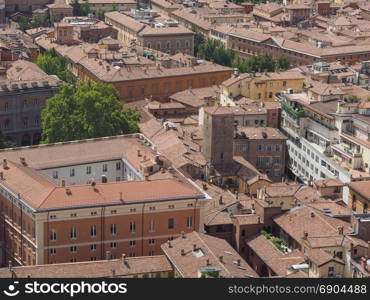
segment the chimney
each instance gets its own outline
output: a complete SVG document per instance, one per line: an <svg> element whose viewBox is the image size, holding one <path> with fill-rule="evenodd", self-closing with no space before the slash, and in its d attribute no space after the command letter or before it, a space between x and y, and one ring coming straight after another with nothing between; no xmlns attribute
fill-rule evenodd
<svg viewBox="0 0 370 300"><path fill-rule="evenodd" d="M193 251L196 251L197 249L197 245L195 244L193 244Z"/></svg>
<svg viewBox="0 0 370 300"><path fill-rule="evenodd" d="M111 277L114 278L116 277L116 270L115 269L111 269Z"/></svg>
<svg viewBox="0 0 370 300"><path fill-rule="evenodd" d="M168 247L171 248L172 248L171 240L168 240Z"/></svg>
<svg viewBox="0 0 370 300"><path fill-rule="evenodd" d="M210 265L210 261L207 257L206 264L208 267Z"/></svg>
<svg viewBox="0 0 370 300"><path fill-rule="evenodd" d="M181 231L181 235L184 240L186 238L185 233L184 231Z"/></svg>
<svg viewBox="0 0 370 300"><path fill-rule="evenodd" d="M110 260L111 258L111 252L110 251L106 251L106 260Z"/></svg>
<svg viewBox="0 0 370 300"><path fill-rule="evenodd" d="M305 231L303 234L303 239L305 239L305 241L308 237L308 232Z"/></svg>
<svg viewBox="0 0 370 300"><path fill-rule="evenodd" d="M219 204L222 205L223 203L223 199L221 195L219 198Z"/></svg>
<svg viewBox="0 0 370 300"><path fill-rule="evenodd" d="M340 226L337 228L338 232L339 235L343 235L344 231L344 227L342 226Z"/></svg>
<svg viewBox="0 0 370 300"><path fill-rule="evenodd" d="M65 180L63 178L61 181L61 186L64 187L65 187Z"/></svg>
<svg viewBox="0 0 370 300"><path fill-rule="evenodd" d="M181 249L181 256L184 256L185 254L185 250L183 249Z"/></svg>
<svg viewBox="0 0 370 300"><path fill-rule="evenodd" d="M125 264L126 262L126 254L122 254L122 263Z"/></svg>
<svg viewBox="0 0 370 300"><path fill-rule="evenodd" d="M26 157L20 157L20 161L22 165L26 166L27 164L25 158Z"/></svg>
<svg viewBox="0 0 370 300"><path fill-rule="evenodd" d="M3 167L4 169L8 169L8 166L7 159L3 159Z"/></svg>
<svg viewBox="0 0 370 300"><path fill-rule="evenodd" d="M223 262L223 256L219 256L219 260L222 264Z"/></svg>
<svg viewBox="0 0 370 300"><path fill-rule="evenodd" d="M137 151L137 156L140 157L141 157L141 153L139 149Z"/></svg>
<svg viewBox="0 0 370 300"><path fill-rule="evenodd" d="M241 264L241 259L238 259L237 261L237 265L240 266Z"/></svg>
<svg viewBox="0 0 370 300"><path fill-rule="evenodd" d="M315 217L315 215L313 211L311 211L311 215L310 213L311 217Z"/></svg>
<svg viewBox="0 0 370 300"><path fill-rule="evenodd" d="M361 267L363 270L367 270L367 258L365 257L361 257Z"/></svg>
<svg viewBox="0 0 370 300"><path fill-rule="evenodd" d="M208 188L206 183L203 183L203 190L207 190Z"/></svg>

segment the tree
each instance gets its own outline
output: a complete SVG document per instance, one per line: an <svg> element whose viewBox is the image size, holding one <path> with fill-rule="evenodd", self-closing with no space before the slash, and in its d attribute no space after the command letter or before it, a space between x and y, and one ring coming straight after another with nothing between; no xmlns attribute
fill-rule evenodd
<svg viewBox="0 0 370 300"><path fill-rule="evenodd" d="M56 52L54 48L48 50L41 54L37 57L36 64L46 73L50 75L56 75L62 80L71 84L75 84L75 78L71 72L67 68L67 61L65 57L59 56Z"/></svg>
<svg viewBox="0 0 370 300"><path fill-rule="evenodd" d="M119 99L119 95L116 89L111 85L82 81L75 87L64 85L58 94L47 100L46 107L41 114L43 134L43 143L49 143L92 138L122 134L133 133L138 131L138 127L137 123L140 119L140 113L135 109L128 109L122 110L122 105Z"/></svg>
<svg viewBox="0 0 370 300"><path fill-rule="evenodd" d="M104 11L98 8L99 9L95 10L95 17L99 19L100 20L104 21L104 16L105 18Z"/></svg>
<svg viewBox="0 0 370 300"><path fill-rule="evenodd" d="M73 0L71 4L73 9L73 16L82 16L83 14L83 12L81 4L80 5L79 0Z"/></svg>
<svg viewBox="0 0 370 300"><path fill-rule="evenodd" d="M346 97L348 102L351 103L357 103L361 102L361 98L358 97L354 95L349 95Z"/></svg>
<svg viewBox="0 0 370 300"><path fill-rule="evenodd" d="M290 68L290 62L287 57L283 56L279 56L275 61L275 71L280 72L280 71L284 71Z"/></svg>
<svg viewBox="0 0 370 300"><path fill-rule="evenodd" d="M8 148L12 148L17 146L16 145L13 141L6 140L2 132L0 130L0 149Z"/></svg>
<svg viewBox="0 0 370 300"><path fill-rule="evenodd" d="M249 58L242 61L238 58L235 58L232 64L233 68L238 68L240 72L245 73L258 72L262 72L267 71L265 72L283 71L287 70L290 66L290 62L288 61L286 57L279 57L274 59L269 55L262 55L252 56Z"/></svg>
<svg viewBox="0 0 370 300"><path fill-rule="evenodd" d="M51 21L48 13L42 13L44 14L35 15L31 18L32 17L22 16L19 20L19 28L24 31L29 29L41 27L50 27L51 25Z"/></svg>
<svg viewBox="0 0 370 300"><path fill-rule="evenodd" d="M226 66L231 66L233 60L235 56L235 52L234 51L230 49L226 49L225 47L219 40L209 39L204 43L200 44L198 48L198 56L203 58L207 60L213 60L215 63L220 64Z"/></svg>

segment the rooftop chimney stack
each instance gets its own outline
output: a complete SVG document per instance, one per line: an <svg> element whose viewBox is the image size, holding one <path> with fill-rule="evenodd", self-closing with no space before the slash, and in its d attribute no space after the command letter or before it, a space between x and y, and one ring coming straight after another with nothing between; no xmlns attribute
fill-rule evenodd
<svg viewBox="0 0 370 300"><path fill-rule="evenodd" d="M223 256L219 256L219 260L222 264L223 262Z"/></svg>
<svg viewBox="0 0 370 300"><path fill-rule="evenodd" d="M241 264L241 259L238 259L237 261L237 265L240 266Z"/></svg>
<svg viewBox="0 0 370 300"><path fill-rule="evenodd" d="M193 244L193 251L196 251L197 249L197 245L195 244Z"/></svg>
<svg viewBox="0 0 370 300"><path fill-rule="evenodd" d="M184 256L185 254L185 250L183 249L181 249L181 255Z"/></svg>
<svg viewBox="0 0 370 300"><path fill-rule="evenodd" d="M8 164L7 159L3 159L3 167L4 169L8 169Z"/></svg>

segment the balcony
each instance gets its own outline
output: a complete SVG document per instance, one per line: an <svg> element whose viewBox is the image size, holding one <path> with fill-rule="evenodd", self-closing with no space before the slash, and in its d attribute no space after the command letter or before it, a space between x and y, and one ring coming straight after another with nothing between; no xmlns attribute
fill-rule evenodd
<svg viewBox="0 0 370 300"><path fill-rule="evenodd" d="M333 150L335 150L348 157L353 159L356 158L360 158L362 157L362 153L358 152L355 150L354 150L342 143L337 143L339 144L334 144L331 146Z"/></svg>
<svg viewBox="0 0 370 300"><path fill-rule="evenodd" d="M297 120L303 117L305 117L305 113L304 109L295 109L287 104L285 101L281 101L282 109L289 117L296 121Z"/></svg>

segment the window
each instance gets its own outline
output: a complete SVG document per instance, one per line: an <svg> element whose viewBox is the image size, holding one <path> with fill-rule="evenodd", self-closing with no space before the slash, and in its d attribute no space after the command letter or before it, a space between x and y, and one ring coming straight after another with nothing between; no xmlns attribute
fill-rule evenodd
<svg viewBox="0 0 370 300"><path fill-rule="evenodd" d="M149 245L154 245L155 243L155 239L149 239Z"/></svg>
<svg viewBox="0 0 370 300"><path fill-rule="evenodd" d="M76 258L72 258L71 257L70 262L76 262L77 261Z"/></svg>
<svg viewBox="0 0 370 300"><path fill-rule="evenodd" d="M75 175L75 169L73 168L71 169L70 170L70 177L74 177Z"/></svg>
<svg viewBox="0 0 370 300"><path fill-rule="evenodd" d="M38 99L34 99L33 104L35 106L39 105L38 104Z"/></svg>
<svg viewBox="0 0 370 300"><path fill-rule="evenodd" d="M50 232L50 241L55 241L57 239L57 235L55 230L53 228Z"/></svg>
<svg viewBox="0 0 370 300"><path fill-rule="evenodd" d="M87 166L86 169L86 174L91 174L91 166Z"/></svg>
<svg viewBox="0 0 370 300"><path fill-rule="evenodd" d="M24 118L23 119L23 126L24 128L28 128L28 118L26 117Z"/></svg>
<svg viewBox="0 0 370 300"><path fill-rule="evenodd" d="M72 239L76 239L77 237L77 231L76 227L72 227L70 233L70 238Z"/></svg>
<svg viewBox="0 0 370 300"><path fill-rule="evenodd" d="M155 206L153 206L149 207L150 212L151 211L154 211L155 210Z"/></svg>
<svg viewBox="0 0 370 300"><path fill-rule="evenodd" d="M188 202L187 207L193 207L193 203L189 203Z"/></svg>
<svg viewBox="0 0 370 300"><path fill-rule="evenodd" d="M156 46L157 50L160 50L161 48L161 42L157 42Z"/></svg>
<svg viewBox="0 0 370 300"><path fill-rule="evenodd" d="M180 47L180 41L176 41L176 48L179 49Z"/></svg>
<svg viewBox="0 0 370 300"><path fill-rule="evenodd" d="M129 229L130 233L135 233L136 231L136 223L133 221L130 222L130 226Z"/></svg>
<svg viewBox="0 0 370 300"><path fill-rule="evenodd" d="M154 256L155 254L154 250L150 250L149 252L149 256Z"/></svg>
<svg viewBox="0 0 370 300"><path fill-rule="evenodd" d="M188 229L189 227L189 229L193 227L193 218L192 216L188 216L186 220L186 225Z"/></svg>
<svg viewBox="0 0 370 300"><path fill-rule="evenodd" d="M96 244L91 244L90 247L91 252L92 251L96 251L97 247Z"/></svg>
<svg viewBox="0 0 370 300"><path fill-rule="evenodd" d="M55 256L56 254L56 248L51 248L50 251L50 255Z"/></svg>
<svg viewBox="0 0 370 300"><path fill-rule="evenodd" d="M77 247L75 246L71 246L70 249L71 254L72 253L76 253L77 251Z"/></svg>
<svg viewBox="0 0 370 300"><path fill-rule="evenodd" d="M136 212L136 208L130 208L130 212Z"/></svg>
<svg viewBox="0 0 370 300"><path fill-rule="evenodd" d="M7 111L8 111L9 107L9 103L7 101L4 106L4 110Z"/></svg>
<svg viewBox="0 0 370 300"><path fill-rule="evenodd" d="M154 220L150 220L149 225L149 232L154 232L155 230L155 224Z"/></svg>
<svg viewBox="0 0 370 300"><path fill-rule="evenodd" d="M98 212L95 211L91 212L91 214L92 216L96 216L98 214L96 213Z"/></svg>
<svg viewBox="0 0 370 300"><path fill-rule="evenodd" d="M131 240L129 243L130 247L135 247L136 245L136 241L135 240Z"/></svg>
<svg viewBox="0 0 370 300"><path fill-rule="evenodd" d="M168 41L166 45L167 49L170 49L171 47L171 43L169 42Z"/></svg>
<svg viewBox="0 0 370 300"><path fill-rule="evenodd" d="M149 41L147 44L147 48L151 48L151 43Z"/></svg>
<svg viewBox="0 0 370 300"><path fill-rule="evenodd" d="M168 229L170 230L174 229L174 219L173 218L169 218L168 221Z"/></svg>
<svg viewBox="0 0 370 300"><path fill-rule="evenodd" d="M111 214L116 214L118 212L115 210L111 210Z"/></svg>
<svg viewBox="0 0 370 300"><path fill-rule="evenodd" d="M96 261L97 260L96 257L91 257L90 260L92 261Z"/></svg>
<svg viewBox="0 0 370 300"><path fill-rule="evenodd" d="M26 108L28 104L28 102L29 101L25 100L23 102L23 108Z"/></svg>
<svg viewBox="0 0 370 300"><path fill-rule="evenodd" d="M37 127L39 126L39 119L40 118L36 117L34 119L34 126Z"/></svg>
<svg viewBox="0 0 370 300"><path fill-rule="evenodd" d="M102 169L103 172L107 172L108 170L108 165L107 164L103 164Z"/></svg>
<svg viewBox="0 0 370 300"><path fill-rule="evenodd" d="M58 171L53 171L53 175L52 175L54 179L57 179L58 177Z"/></svg>
<svg viewBox="0 0 370 300"><path fill-rule="evenodd" d="M116 235L117 233L117 228L116 224L111 224L111 233L112 235Z"/></svg>
<svg viewBox="0 0 370 300"><path fill-rule="evenodd" d="M114 249L117 248L117 243L116 242L112 242L111 244L110 242L110 247Z"/></svg>
<svg viewBox="0 0 370 300"><path fill-rule="evenodd" d="M121 164L122 163L118 162L116 164L116 170L121 170Z"/></svg>
<svg viewBox="0 0 370 300"><path fill-rule="evenodd" d="M174 209L176 207L173 205L169 205L168 208L170 209Z"/></svg>
<svg viewBox="0 0 370 300"><path fill-rule="evenodd" d="M78 215L76 213L72 213L71 215L70 213L70 217L76 217Z"/></svg>
<svg viewBox="0 0 370 300"><path fill-rule="evenodd" d="M96 225L91 225L90 233L91 237L96 237L97 233L97 230Z"/></svg>

